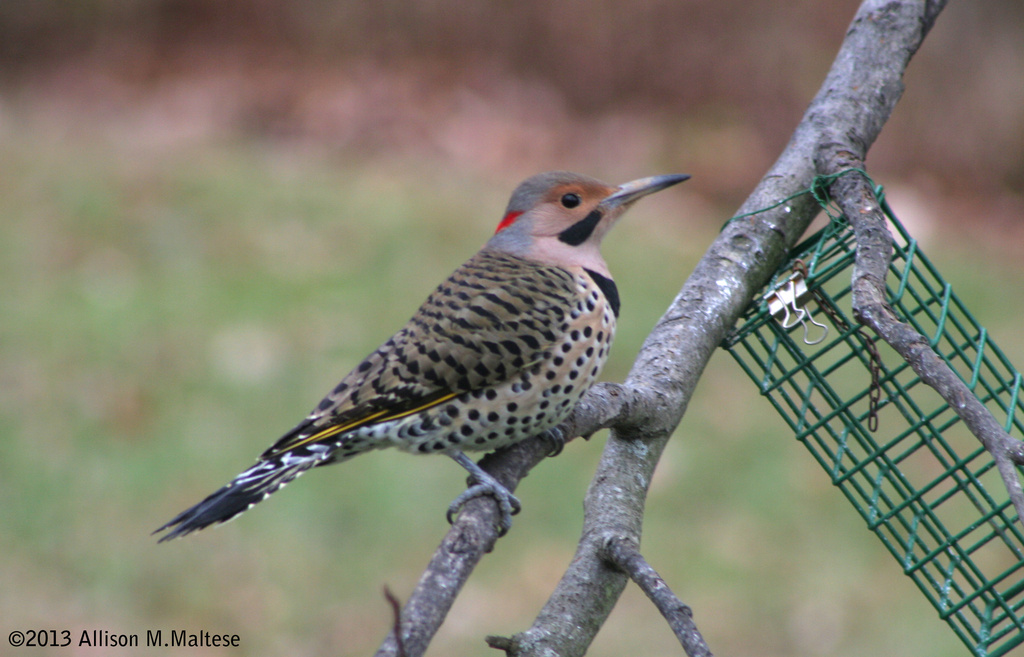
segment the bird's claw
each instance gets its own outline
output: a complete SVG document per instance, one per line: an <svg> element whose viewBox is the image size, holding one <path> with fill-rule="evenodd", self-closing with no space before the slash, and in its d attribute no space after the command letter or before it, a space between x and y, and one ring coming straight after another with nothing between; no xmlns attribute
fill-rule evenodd
<svg viewBox="0 0 1024 657"><path fill-rule="evenodd" d="M486 495L492 496L498 505L501 516L499 524L499 537L506 535L512 524L511 516L519 513L521 509L521 503L511 492L494 479L486 482L474 484L461 493L449 506L446 513L447 520L450 524L454 522L456 516L461 509L469 500Z"/></svg>
<svg viewBox="0 0 1024 657"><path fill-rule="evenodd" d="M567 441L564 430L560 427L555 426L539 434L539 438L549 446L548 457L553 457L558 455L562 452Z"/></svg>
<svg viewBox="0 0 1024 657"><path fill-rule="evenodd" d="M519 512L522 505L509 489L461 452L457 451L449 454L452 458L469 472L471 485L450 504L446 514L449 523L453 523L455 517L463 505L471 499L485 495L490 495L497 501L501 515L499 526L499 537L505 535L511 526L511 516Z"/></svg>

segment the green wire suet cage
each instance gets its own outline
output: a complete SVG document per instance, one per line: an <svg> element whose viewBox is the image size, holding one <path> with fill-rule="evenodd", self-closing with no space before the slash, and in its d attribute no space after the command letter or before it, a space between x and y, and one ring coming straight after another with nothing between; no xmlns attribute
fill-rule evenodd
<svg viewBox="0 0 1024 657"><path fill-rule="evenodd" d="M796 247L763 296L753 302L725 343L726 347L901 566L975 656L1003 656L1024 640L1024 532L993 459L943 399L922 381L899 355L851 318L851 276L855 251L854 233L842 217L836 217L827 227ZM1021 397L1021 377L883 202L896 244L887 282L888 300L901 320L914 326L1013 436L1024 437L1024 401Z"/></svg>

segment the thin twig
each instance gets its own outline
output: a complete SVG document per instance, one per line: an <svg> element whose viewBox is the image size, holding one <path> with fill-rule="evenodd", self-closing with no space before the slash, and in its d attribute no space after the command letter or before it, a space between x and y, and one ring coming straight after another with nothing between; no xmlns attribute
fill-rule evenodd
<svg viewBox="0 0 1024 657"><path fill-rule="evenodd" d="M631 578L656 606L666 620L689 657L712 657L712 654L693 620L692 610L679 599L656 571L641 554L636 543L625 537L613 537L605 543L604 557Z"/></svg>
<svg viewBox="0 0 1024 657"><path fill-rule="evenodd" d="M393 619L392 630L395 637L397 657L408 657L405 650L403 638L401 632L401 605L399 600L393 593L388 586L384 586L383 593L392 610Z"/></svg>

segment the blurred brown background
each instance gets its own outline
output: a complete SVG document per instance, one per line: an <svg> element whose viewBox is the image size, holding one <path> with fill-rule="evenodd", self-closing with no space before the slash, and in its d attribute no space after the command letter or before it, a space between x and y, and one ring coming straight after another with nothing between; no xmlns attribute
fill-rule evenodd
<svg viewBox="0 0 1024 657"><path fill-rule="evenodd" d="M139 633L152 629L240 633L244 655L369 655L391 624L381 585L407 596L445 529L443 510L464 484L463 474L448 461L381 452L311 474L225 527L157 547L149 532L235 475L410 315L430 289L488 237L515 183L539 171L565 167L616 182L657 173L684 172L694 179L639 205L605 242L605 254L623 295L623 315L605 379L617 380L703 250L784 146L830 64L858 4L851 0L739 1L337 0L3 0L0 4L0 454L0 617L3 630L45 628ZM689 605L716 653L762 657L955 656L966 651L729 357L715 355L655 476L645 519L644 553ZM867 162L897 213L1010 358L1024 364L1021 318L1024 232L1024 4L1018 0L950 3L909 68L906 93ZM481 638L527 627L571 557L580 528L580 503L604 440L600 435L535 468L517 492L525 510L474 575L432 648L435 655L490 654ZM676 655L679 645L641 593L630 587L591 649L590 655ZM78 647L53 654L112 654ZM161 655L229 654L167 649Z"/></svg>
<svg viewBox="0 0 1024 657"><path fill-rule="evenodd" d="M650 154L695 169L694 186L715 198L739 199L780 149L821 80L857 4L852 0L782 3L737 1L545 2L280 0L9 0L0 5L0 78L6 95L24 93L73 113L77 121L144 122L152 137L201 138L212 132L304 141L335 149L352 147L389 155L414 152L522 174L568 153L629 165ZM992 0L980 3L951 3L908 72L908 92L869 162L883 173L913 180L921 192L985 198L1022 193L1024 173L1024 5L1014 0ZM1005 217L1006 209L996 204L975 215Z"/></svg>

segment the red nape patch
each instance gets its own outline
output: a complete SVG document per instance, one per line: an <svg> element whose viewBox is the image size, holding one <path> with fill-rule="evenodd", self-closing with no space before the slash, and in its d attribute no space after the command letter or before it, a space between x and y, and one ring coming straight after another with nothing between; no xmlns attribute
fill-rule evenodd
<svg viewBox="0 0 1024 657"><path fill-rule="evenodd" d="M503 230L512 224L523 212L521 211L514 211L508 213L501 221L498 225L496 229L495 234Z"/></svg>

